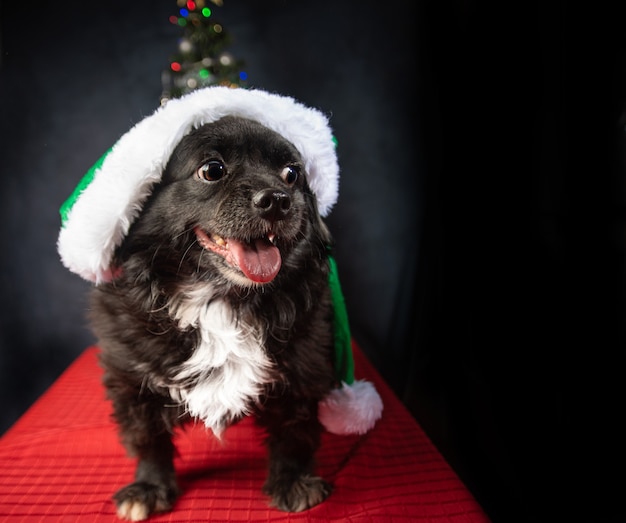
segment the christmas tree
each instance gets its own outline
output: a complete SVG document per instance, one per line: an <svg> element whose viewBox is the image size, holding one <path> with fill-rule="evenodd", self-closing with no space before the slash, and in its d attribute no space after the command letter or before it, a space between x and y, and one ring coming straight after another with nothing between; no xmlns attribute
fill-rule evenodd
<svg viewBox="0 0 626 523"><path fill-rule="evenodd" d="M180 27L183 31L183 35L179 41L177 52L171 57L169 67L162 75L163 91L161 97L162 106L170 99L179 97L198 88L214 85L223 85L233 87L244 87L248 76L243 69L243 61L235 59L226 49L232 42L230 35L215 18L213 11L204 0L177 0L178 14L170 16L170 22ZM222 6L222 0L210 0L214 6Z"/></svg>

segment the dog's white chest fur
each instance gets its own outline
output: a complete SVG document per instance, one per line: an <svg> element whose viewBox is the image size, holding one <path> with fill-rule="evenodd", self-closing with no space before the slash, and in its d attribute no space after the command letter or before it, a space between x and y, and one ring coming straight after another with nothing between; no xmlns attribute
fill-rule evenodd
<svg viewBox="0 0 626 523"><path fill-rule="evenodd" d="M190 415L203 421L214 433L219 434L233 419L249 413L250 404L256 402L270 376L271 362L262 348L263 338L262 333L252 327L236 322L232 310L223 300L208 301L211 294L211 287L207 285L188 292L170 303L170 313L181 329L196 328L200 334L200 341L191 357L180 366L169 385L170 395L174 400L183 404Z"/></svg>

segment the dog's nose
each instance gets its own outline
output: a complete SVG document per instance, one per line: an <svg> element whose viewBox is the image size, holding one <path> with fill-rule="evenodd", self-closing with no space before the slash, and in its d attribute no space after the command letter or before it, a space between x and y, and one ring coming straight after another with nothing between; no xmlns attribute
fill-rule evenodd
<svg viewBox="0 0 626 523"><path fill-rule="evenodd" d="M282 191L274 189L265 189L258 192L254 195L252 200L254 206L257 210L262 218L272 221L276 221L285 219L291 206L291 199L289 195Z"/></svg>

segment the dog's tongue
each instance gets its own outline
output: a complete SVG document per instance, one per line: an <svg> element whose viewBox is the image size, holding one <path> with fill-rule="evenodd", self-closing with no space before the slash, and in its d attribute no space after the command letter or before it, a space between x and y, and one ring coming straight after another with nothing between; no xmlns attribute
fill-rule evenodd
<svg viewBox="0 0 626 523"><path fill-rule="evenodd" d="M228 241L230 250L236 263L244 274L251 280L258 283L266 283L271 281L275 278L281 267L281 256L279 250L268 239L258 239L251 243L244 243L230 238Z"/></svg>

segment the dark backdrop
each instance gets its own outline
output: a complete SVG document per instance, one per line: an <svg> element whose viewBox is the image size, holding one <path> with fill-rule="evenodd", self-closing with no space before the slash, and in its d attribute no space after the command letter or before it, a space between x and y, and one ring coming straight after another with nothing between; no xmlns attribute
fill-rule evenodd
<svg viewBox="0 0 626 523"><path fill-rule="evenodd" d="M284 0L228 0L214 13L234 38L232 53L246 62L250 85L287 94L331 114L342 172L339 201L327 221L337 240L337 256L354 337L496 522L624 521L624 382L624 74L626 57L617 9L576 11L568 6L542 2L485 7L484 2ZM0 320L0 432L4 431L93 339L84 322L88 284L62 267L56 252L58 207L91 164L135 123L158 107L161 75L181 33L166 20L175 11L176 1L79 3L72 0L34 6L2 0L0 16L0 289L2 293Z"/></svg>

